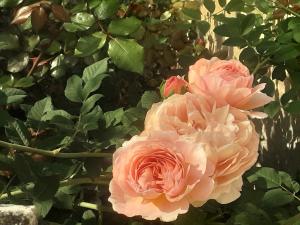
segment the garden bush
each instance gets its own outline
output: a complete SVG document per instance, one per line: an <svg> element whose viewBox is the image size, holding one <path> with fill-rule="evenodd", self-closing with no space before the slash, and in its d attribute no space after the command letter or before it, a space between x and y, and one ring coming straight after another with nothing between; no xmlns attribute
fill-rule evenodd
<svg viewBox="0 0 300 225"><path fill-rule="evenodd" d="M199 208L190 206L189 212L180 216L173 222L165 223L158 220L148 221L139 217L127 217L114 212L109 200L109 184L112 177L112 155L123 143L144 130L144 122L146 114L153 104L161 101L168 96L164 96L164 82L171 76L178 75L187 78L189 67L201 58L210 59L214 57L225 59L234 57L246 66L254 76L254 84L267 83L263 92L275 100L260 109L268 114L272 124L277 121L281 111L287 117L294 119L300 112L299 90L300 86L300 0L199 0L195 1L159 0L61 0L45 1L23 0L0 0L0 203L35 205L41 224L87 225L102 224L134 225L151 224L202 225L272 225L300 225L299 168L294 168L292 177L285 171L265 166L261 160L243 176L244 185L239 199L229 204L221 204L211 200ZM280 91L278 83L284 83L288 88ZM292 138L297 139L297 132Z"/></svg>

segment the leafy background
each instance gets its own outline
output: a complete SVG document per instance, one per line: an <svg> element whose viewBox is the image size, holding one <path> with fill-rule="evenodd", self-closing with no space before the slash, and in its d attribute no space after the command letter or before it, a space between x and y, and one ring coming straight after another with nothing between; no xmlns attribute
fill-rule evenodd
<svg viewBox="0 0 300 225"><path fill-rule="evenodd" d="M299 120L297 116L300 111L299 91L300 85L300 1L292 0L211 0L195 1L143 0L138 1L120 0L67 0L59 1L0 0L0 147L0 203L35 204L42 224L59 225L128 224L132 225L153 224L165 224L158 221L145 221L139 218L130 218L114 213L108 201L108 184L111 177L111 158L115 149L128 139L142 130L145 114L154 102L160 101L159 88L162 81L172 75L186 75L189 66L201 57L237 58L245 64L255 76L255 83L267 83L266 93L276 100L263 109L271 118L262 122L256 121L258 130L262 133L261 156L258 165L267 166L254 168L245 175L242 197L232 204L220 205L210 200L203 208L192 208L188 214L180 216L174 225L239 225L265 224L300 225L299 172Z"/></svg>

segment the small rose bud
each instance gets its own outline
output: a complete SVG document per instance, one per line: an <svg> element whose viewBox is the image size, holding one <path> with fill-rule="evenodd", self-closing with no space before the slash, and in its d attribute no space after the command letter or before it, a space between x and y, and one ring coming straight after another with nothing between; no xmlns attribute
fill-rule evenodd
<svg viewBox="0 0 300 225"><path fill-rule="evenodd" d="M196 44L197 45L205 47L206 43L204 39L200 38L197 38L195 42Z"/></svg>
<svg viewBox="0 0 300 225"><path fill-rule="evenodd" d="M172 76L169 78L162 84L161 89L161 93L162 97L166 98L176 93L177 94L182 94L186 92L187 90L188 84L182 77L178 76Z"/></svg>

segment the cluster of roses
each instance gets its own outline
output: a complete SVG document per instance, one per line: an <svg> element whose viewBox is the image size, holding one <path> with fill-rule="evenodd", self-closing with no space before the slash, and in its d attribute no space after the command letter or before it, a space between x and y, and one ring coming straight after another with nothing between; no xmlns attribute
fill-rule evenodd
<svg viewBox="0 0 300 225"><path fill-rule="evenodd" d="M139 135L126 142L115 153L113 159L113 178L109 187L111 194L109 200L112 204L114 210L129 217L140 215L145 219L152 220L159 218L163 221L174 221L178 215L187 212L190 204L197 207L202 205L210 199L214 199L220 203L225 204L233 201L239 197L242 185L242 176L244 172L254 165L258 156L259 137L253 124L248 117L264 118L264 113L251 110L269 103L273 99L261 92L266 84L260 84L253 87L253 76L246 67L236 60L221 60L213 57L211 60L201 59L190 67L188 78L189 82L175 76L166 81L163 92L165 96L172 95L162 102L154 104L147 114L145 121L145 130ZM187 92L183 93L184 88Z"/></svg>

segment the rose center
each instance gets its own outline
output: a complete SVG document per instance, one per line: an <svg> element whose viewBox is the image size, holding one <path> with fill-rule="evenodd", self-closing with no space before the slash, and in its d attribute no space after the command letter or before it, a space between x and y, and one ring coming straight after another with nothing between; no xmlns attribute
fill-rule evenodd
<svg viewBox="0 0 300 225"><path fill-rule="evenodd" d="M150 195L150 196L158 194L165 193L177 186L182 179L184 172L183 159L180 154L172 153L166 150L159 150L154 151L150 154L137 157L133 163L135 166L131 170L131 175L132 179L131 186L138 192L142 194Z"/></svg>

